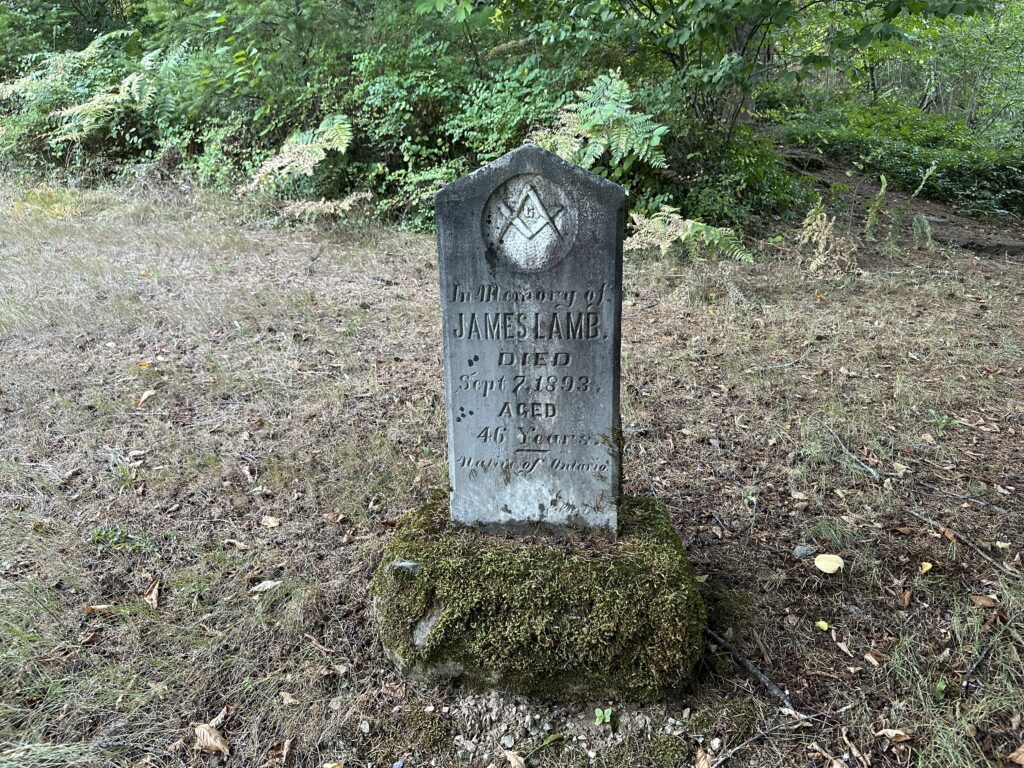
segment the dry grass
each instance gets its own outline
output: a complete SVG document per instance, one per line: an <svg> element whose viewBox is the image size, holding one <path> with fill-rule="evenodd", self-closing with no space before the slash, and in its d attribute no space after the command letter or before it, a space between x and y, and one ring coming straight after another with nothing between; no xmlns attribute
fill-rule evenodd
<svg viewBox="0 0 1024 768"><path fill-rule="evenodd" d="M634 258L627 265L623 352L627 490L666 500L706 586L716 630L726 634L816 720L794 729L743 672L715 653L686 698L663 704L615 704L617 732L593 726L593 701L570 706L406 685L392 672L373 633L365 587L394 518L446 482L435 256L431 239L359 226L337 231L266 228L224 200L144 190L81 192L0 185L0 633L9 640L0 659L0 766L280 765L279 748L291 739L291 764L502 764L499 737L510 734L533 766L691 765L698 749L725 751L762 730L780 726L733 757L731 765L828 765L825 754L859 767L853 744L871 765L995 766L1024 739L1023 589L971 551L923 525L909 509L943 522L1003 562L1019 561L1024 532L1021 442L1024 432L1024 264L952 251L859 254L860 271L819 278L803 273L800 257L783 247L752 266ZM224 705L234 708L222 729L233 749L230 760L192 755L192 723L209 721ZM828 578L791 552L800 543L843 555L847 568ZM962 693L961 678L994 638L991 653ZM155 611L141 597L154 579L162 583ZM875 733L902 728L912 740L895 744ZM975 606L971 595L996 594L998 607ZM268 579L281 585L258 596L249 590Z"/></svg>

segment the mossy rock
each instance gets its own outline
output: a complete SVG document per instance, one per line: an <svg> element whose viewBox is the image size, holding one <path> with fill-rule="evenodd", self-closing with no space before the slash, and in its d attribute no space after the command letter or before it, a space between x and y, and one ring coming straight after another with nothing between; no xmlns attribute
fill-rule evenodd
<svg viewBox="0 0 1024 768"><path fill-rule="evenodd" d="M375 609L384 645L406 676L434 683L454 679L477 687L494 688L557 699L570 697L651 699L682 689L701 653L706 611L680 540L663 505L649 498L624 498L620 511L618 540L569 534L560 540L495 535L449 523L447 503L439 500L402 517L372 582Z"/></svg>

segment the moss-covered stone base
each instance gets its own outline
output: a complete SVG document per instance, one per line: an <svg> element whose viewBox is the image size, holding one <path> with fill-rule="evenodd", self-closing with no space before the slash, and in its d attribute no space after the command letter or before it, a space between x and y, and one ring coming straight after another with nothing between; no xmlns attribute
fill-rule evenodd
<svg viewBox="0 0 1024 768"><path fill-rule="evenodd" d="M384 645L407 677L434 682L457 679L468 684L554 698L577 697L656 698L682 688L701 652L706 612L679 538L663 505L651 499L625 498L619 514L619 538L614 542L600 537L568 536L561 540L493 535L449 524L446 502L434 503L409 513L401 519L372 583L374 603Z"/></svg>

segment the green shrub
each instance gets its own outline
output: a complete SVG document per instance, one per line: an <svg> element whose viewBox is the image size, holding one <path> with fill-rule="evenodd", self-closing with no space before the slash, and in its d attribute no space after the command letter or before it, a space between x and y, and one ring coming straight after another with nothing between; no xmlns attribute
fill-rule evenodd
<svg viewBox="0 0 1024 768"><path fill-rule="evenodd" d="M935 166L920 193L926 197L947 202L971 213L1024 213L1024 145L996 147L979 141L970 127L960 120L932 114L902 104L886 102L878 105L836 104L786 122L777 128L781 140L792 145L809 147L845 163L856 163L873 172L885 175L894 186L911 193L920 185L929 168Z"/></svg>

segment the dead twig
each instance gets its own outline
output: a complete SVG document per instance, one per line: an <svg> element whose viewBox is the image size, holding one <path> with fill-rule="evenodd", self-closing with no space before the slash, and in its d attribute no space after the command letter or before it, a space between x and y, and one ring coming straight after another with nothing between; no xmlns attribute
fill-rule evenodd
<svg viewBox="0 0 1024 768"><path fill-rule="evenodd" d="M736 746L730 749L717 758L714 763L711 764L710 768L719 768L741 750L746 747L764 738L777 730L781 729L787 723L779 723L774 726L764 730L747 739Z"/></svg>
<svg viewBox="0 0 1024 768"><path fill-rule="evenodd" d="M765 366L750 368L743 371L744 374L749 374L783 369L794 366L805 360L813 350L809 349L798 358L789 362L780 364Z"/></svg>
<svg viewBox="0 0 1024 768"><path fill-rule="evenodd" d="M1001 625L999 629L978 655L965 674L961 683L961 689L966 693L972 679L981 665L990 653L1002 636L1013 623L1014 619L1010 619Z"/></svg>
<svg viewBox="0 0 1024 768"><path fill-rule="evenodd" d="M960 543L974 551L978 555L994 567L998 571L1017 579L1021 579L1021 574L1011 569L999 562L983 551L980 547L958 532L912 509L908 509L909 513L920 521L927 523L937 529L940 533L945 534L947 533L953 537Z"/></svg>
<svg viewBox="0 0 1024 768"><path fill-rule="evenodd" d="M712 630L706 628L705 632L712 642L726 650L740 666L756 679L788 710L796 712L795 708L788 696L781 688L772 681L747 657L734 646Z"/></svg>
<svg viewBox="0 0 1024 768"><path fill-rule="evenodd" d="M985 507L989 507L1003 514L1010 515L1009 510L981 499L974 498L938 488L930 484L922 482L920 485L938 495L970 502Z"/></svg>
<svg viewBox="0 0 1024 768"><path fill-rule="evenodd" d="M878 471L866 464L849 449L834 430L824 422L820 422L823 427L830 433L840 448L848 457L871 477L875 482L879 482L883 479Z"/></svg>
<svg viewBox="0 0 1024 768"><path fill-rule="evenodd" d="M776 731L782 729L793 730L797 728L807 727L811 721L822 719L828 713L820 713L801 717L798 722L794 724L783 721L754 735L722 754L711 764L710 768L719 768L744 748L762 739ZM839 710L840 713L850 708L849 706Z"/></svg>

